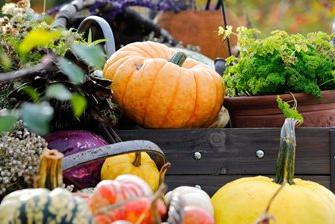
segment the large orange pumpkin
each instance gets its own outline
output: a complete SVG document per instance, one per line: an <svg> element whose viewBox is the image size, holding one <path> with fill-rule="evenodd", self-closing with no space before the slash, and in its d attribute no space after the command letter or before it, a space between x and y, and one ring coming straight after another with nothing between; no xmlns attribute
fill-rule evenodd
<svg viewBox="0 0 335 224"><path fill-rule="evenodd" d="M113 97L125 113L139 124L146 127L153 128L178 128L201 127L207 127L215 120L222 105L224 97L224 87L220 76L213 70L205 65L190 58L186 58L185 54L181 53L169 48L163 44L151 42L137 42L128 45L122 48L112 55L105 65L103 72L105 78L112 80L112 85Z"/></svg>

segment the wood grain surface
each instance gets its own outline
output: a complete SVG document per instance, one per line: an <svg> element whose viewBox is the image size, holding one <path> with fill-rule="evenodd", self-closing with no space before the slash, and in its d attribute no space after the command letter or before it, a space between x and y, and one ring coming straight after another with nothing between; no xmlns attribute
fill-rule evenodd
<svg viewBox="0 0 335 224"><path fill-rule="evenodd" d="M150 140L159 145L166 155L168 161L172 162L172 166L168 173L167 182L172 188L181 185L193 185L197 184L202 185L207 192L211 193L220 186L234 179L245 176L262 175L274 175L275 171L275 163L279 146L280 128L264 128L262 129L175 129L157 130L151 129L123 130L117 131L123 140L128 140L139 139ZM334 170L335 140L335 131L329 128L298 128L296 132L297 140L296 167L296 175L315 180L329 188L335 189L335 176L331 174L331 169ZM255 155L257 150L261 150L265 153L263 158L259 158ZM201 155L201 159L194 159L194 153L198 151Z"/></svg>

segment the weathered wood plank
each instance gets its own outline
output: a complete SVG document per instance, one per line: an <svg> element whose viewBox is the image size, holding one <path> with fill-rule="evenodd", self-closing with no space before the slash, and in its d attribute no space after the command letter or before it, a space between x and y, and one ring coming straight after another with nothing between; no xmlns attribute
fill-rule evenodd
<svg viewBox="0 0 335 224"><path fill-rule="evenodd" d="M276 128L269 128L267 129L181 129L159 130L150 129L130 130L124 130L118 131L122 139L126 140L139 139L151 140L160 146L167 156L168 160L173 164L168 174L181 175L187 174L208 175L270 175L275 173L275 164L279 142L280 129ZM330 146L329 128L297 128L297 137L296 173L302 175L330 175L329 144ZM265 153L264 158L260 159L256 157L256 151L262 149ZM202 156L200 160L193 159L194 152L200 152Z"/></svg>
<svg viewBox="0 0 335 224"><path fill-rule="evenodd" d="M181 186L193 186L198 185L210 195L213 195L220 187L229 182L242 177L243 176L237 175L222 175L218 176L202 175L169 175L166 177L166 181L170 190L176 187ZM298 176L301 178L307 180L312 180L317 182L323 185L328 188L330 188L330 176Z"/></svg>
<svg viewBox="0 0 335 224"><path fill-rule="evenodd" d="M330 156L329 154L330 160L330 165L331 183L331 189L334 193L335 191L335 129L330 129Z"/></svg>

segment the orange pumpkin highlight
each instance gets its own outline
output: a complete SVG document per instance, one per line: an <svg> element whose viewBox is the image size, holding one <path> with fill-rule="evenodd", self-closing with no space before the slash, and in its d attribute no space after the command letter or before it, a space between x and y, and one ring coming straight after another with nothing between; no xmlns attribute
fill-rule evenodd
<svg viewBox="0 0 335 224"><path fill-rule="evenodd" d="M112 55L105 65L103 72L105 78L112 80L112 86L113 96L116 101L128 116L144 127L155 128L181 128L208 127L216 118L223 103L224 95L224 86L220 76L212 69L201 63L189 58L182 62L178 66L178 60L174 63L169 61L176 52L163 44L151 42L137 42L128 45L122 48Z"/></svg>

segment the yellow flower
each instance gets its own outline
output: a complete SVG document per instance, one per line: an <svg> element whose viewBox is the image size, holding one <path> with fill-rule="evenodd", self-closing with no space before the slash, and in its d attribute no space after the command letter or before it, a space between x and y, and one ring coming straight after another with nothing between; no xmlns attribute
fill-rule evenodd
<svg viewBox="0 0 335 224"><path fill-rule="evenodd" d="M224 34L225 30L222 26L219 26L218 31L218 35L220 36Z"/></svg>
<svg viewBox="0 0 335 224"><path fill-rule="evenodd" d="M229 38L231 35L232 34L233 34L232 26L226 26L226 30L224 27L220 26L218 30L218 34L219 36L223 36L223 39Z"/></svg>
<svg viewBox="0 0 335 224"><path fill-rule="evenodd" d="M247 28L243 26L239 26L241 27L237 27L236 31L238 32L236 33L241 33L247 30Z"/></svg>

